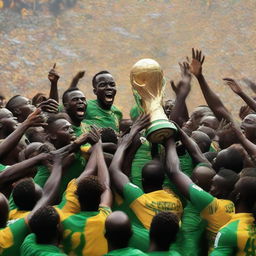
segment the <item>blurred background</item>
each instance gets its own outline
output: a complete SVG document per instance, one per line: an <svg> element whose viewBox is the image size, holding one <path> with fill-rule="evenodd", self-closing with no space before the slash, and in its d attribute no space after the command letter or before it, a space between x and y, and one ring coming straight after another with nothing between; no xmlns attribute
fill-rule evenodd
<svg viewBox="0 0 256 256"><path fill-rule="evenodd" d="M180 75L178 62L185 60L185 56L191 56L191 47L200 48L206 56L203 70L209 83L233 114L237 114L241 101L221 80L225 77L231 77L239 80L250 95L255 95L246 85L256 81L256 32L255 28L256 20L256 0L250 0L104 0L26 0L22 1L14 0L0 0L0 90L7 98L16 94L32 97L38 92L49 92L48 72L56 61L60 76L59 85L60 95L68 87L73 76L80 70L86 70L86 75L80 82L79 87L85 92L88 99L93 99L91 80L94 74L101 70L109 70L115 78L118 86L118 92L115 103L128 117L130 107L134 102L130 87L129 74L132 65L141 58L152 58L158 61L163 68L167 83L165 97L169 98L174 96L170 89L169 80L179 81ZM193 79L191 92L188 99L189 109L204 103L197 81Z"/></svg>

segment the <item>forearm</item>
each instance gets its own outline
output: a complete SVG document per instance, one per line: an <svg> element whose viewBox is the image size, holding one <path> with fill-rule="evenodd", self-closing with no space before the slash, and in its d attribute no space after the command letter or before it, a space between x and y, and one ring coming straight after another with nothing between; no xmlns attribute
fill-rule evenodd
<svg viewBox="0 0 256 256"><path fill-rule="evenodd" d="M13 165L9 167L4 171L0 173L0 184L2 184L16 180L26 176L27 174L31 172L31 168L36 165L41 161L46 158L45 156L45 152L34 157L23 161L19 163Z"/></svg>
<svg viewBox="0 0 256 256"><path fill-rule="evenodd" d="M58 89L57 82L51 82L51 85L49 97L50 99L54 99L55 101L59 102L59 101Z"/></svg>
<svg viewBox="0 0 256 256"><path fill-rule="evenodd" d="M226 119L226 116L229 115L229 112L223 104L219 97L213 92L207 83L203 75L202 74L197 77L201 89L205 99L208 105L211 109L218 120L221 121L223 118Z"/></svg>
<svg viewBox="0 0 256 256"><path fill-rule="evenodd" d="M243 92L239 93L238 94L251 109L256 112L256 103L254 99L242 91Z"/></svg>
<svg viewBox="0 0 256 256"><path fill-rule="evenodd" d="M79 78L75 77L72 79L70 86L68 87L71 88L76 88L79 81Z"/></svg>

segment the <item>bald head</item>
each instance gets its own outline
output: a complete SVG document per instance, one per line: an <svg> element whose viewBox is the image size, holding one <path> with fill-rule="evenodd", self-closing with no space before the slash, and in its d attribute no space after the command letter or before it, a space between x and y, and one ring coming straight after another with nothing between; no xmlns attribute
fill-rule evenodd
<svg viewBox="0 0 256 256"><path fill-rule="evenodd" d="M124 212L120 211L115 211L108 216L105 223L105 227L106 233L105 231L105 236L108 242L109 248L111 248L111 250L116 249L124 248L128 246L129 241L132 235L132 230L130 221L128 217Z"/></svg>
<svg viewBox="0 0 256 256"><path fill-rule="evenodd" d="M200 149L202 152L203 153L208 152L211 144L211 141L208 135L203 132L199 131L193 131L191 137L198 145Z"/></svg>

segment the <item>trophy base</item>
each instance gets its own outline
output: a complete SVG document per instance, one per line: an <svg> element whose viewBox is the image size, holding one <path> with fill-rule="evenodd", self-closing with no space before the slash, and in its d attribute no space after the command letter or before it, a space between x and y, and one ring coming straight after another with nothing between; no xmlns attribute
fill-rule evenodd
<svg viewBox="0 0 256 256"><path fill-rule="evenodd" d="M176 126L171 122L167 120L163 119L159 119L152 122L150 126L147 128L146 132L146 136L149 141L153 143L161 143L166 139L173 135L177 130Z"/></svg>

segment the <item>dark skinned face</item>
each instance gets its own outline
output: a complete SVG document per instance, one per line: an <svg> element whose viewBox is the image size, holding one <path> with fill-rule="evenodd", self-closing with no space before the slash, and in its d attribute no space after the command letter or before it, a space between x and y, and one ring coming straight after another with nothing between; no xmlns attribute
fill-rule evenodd
<svg viewBox="0 0 256 256"><path fill-rule="evenodd" d="M94 89L94 93L97 97L97 99L100 105L103 109L109 110L113 104L116 93L116 85L114 80L111 74L101 74L97 76L95 80L96 81L96 85Z"/></svg>
<svg viewBox="0 0 256 256"><path fill-rule="evenodd" d="M18 117L19 122L23 122L29 115L30 114L35 110L35 106L32 105L30 100L24 97L20 96L15 99L15 105L16 113L14 115Z"/></svg>
<svg viewBox="0 0 256 256"><path fill-rule="evenodd" d="M169 118L172 110L174 106L174 101L173 100L170 100L166 101L166 102L164 106L164 111L167 117Z"/></svg>
<svg viewBox="0 0 256 256"><path fill-rule="evenodd" d="M67 96L67 102L64 104L65 106L66 111L70 117L75 123L80 122L84 119L84 117L87 105L85 96L84 95L81 91L77 90L75 91L71 91Z"/></svg>
<svg viewBox="0 0 256 256"><path fill-rule="evenodd" d="M60 148L69 144L76 139L76 137L70 123L67 120L63 119L58 119L51 125L50 132L50 136L51 140L56 148Z"/></svg>
<svg viewBox="0 0 256 256"><path fill-rule="evenodd" d="M8 109L4 108L0 109L0 128L3 128L6 132L4 133L8 134L11 133L16 129L18 124L17 119L17 118L13 116L13 115Z"/></svg>
<svg viewBox="0 0 256 256"><path fill-rule="evenodd" d="M222 199L223 191L223 189L226 187L226 183L225 179L217 174L213 177L211 187L209 192L210 192L211 195L220 199Z"/></svg>
<svg viewBox="0 0 256 256"><path fill-rule="evenodd" d="M256 136L256 115L254 114L248 114L243 120L241 124L241 128L245 135L249 140L254 140Z"/></svg>

